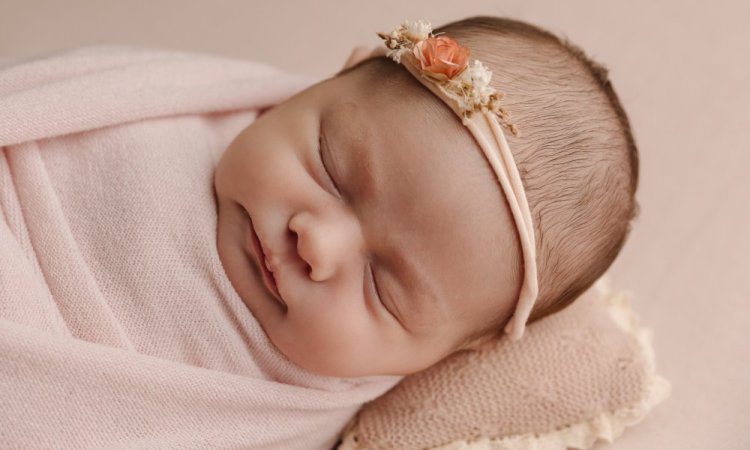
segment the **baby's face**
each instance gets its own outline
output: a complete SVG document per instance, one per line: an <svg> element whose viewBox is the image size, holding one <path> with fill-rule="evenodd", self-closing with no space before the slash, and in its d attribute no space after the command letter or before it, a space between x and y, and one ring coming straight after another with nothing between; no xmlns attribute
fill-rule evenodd
<svg viewBox="0 0 750 450"><path fill-rule="evenodd" d="M472 137L449 108L438 103L439 112L427 115L426 100L418 96L432 96L427 90L387 100L377 87L366 86L355 72L314 85L260 116L231 143L216 168L215 185L218 204L218 251L229 280L275 346L293 362L309 370L330 376L403 375L422 370L458 350L466 337L499 313L511 315L520 286L507 282L517 244L516 231L500 187ZM270 287L264 281L264 258L268 260L273 275ZM256 236L266 257L256 257Z"/></svg>

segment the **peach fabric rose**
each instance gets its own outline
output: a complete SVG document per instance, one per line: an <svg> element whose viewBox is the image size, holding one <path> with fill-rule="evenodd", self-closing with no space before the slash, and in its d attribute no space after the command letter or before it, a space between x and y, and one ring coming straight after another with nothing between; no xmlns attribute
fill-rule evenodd
<svg viewBox="0 0 750 450"><path fill-rule="evenodd" d="M419 60L423 73L438 80L443 80L451 79L462 72L467 66L470 53L470 49L459 44L454 40L445 36L440 36L436 37L430 37L421 41L414 46L413 51L414 56Z"/></svg>

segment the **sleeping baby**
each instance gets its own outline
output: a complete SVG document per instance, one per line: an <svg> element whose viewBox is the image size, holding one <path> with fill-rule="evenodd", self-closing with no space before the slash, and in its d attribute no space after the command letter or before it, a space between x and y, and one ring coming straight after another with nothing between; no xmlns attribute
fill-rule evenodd
<svg viewBox="0 0 750 450"><path fill-rule="evenodd" d="M457 351L480 348L513 327L516 340L525 326L570 304L608 269L622 247L638 208L634 197L638 173L637 153L626 116L603 68L586 57L578 48L534 26L506 19L478 16L431 30L429 23L407 21L392 34L381 34L385 50L356 49L342 72L301 92L259 117L238 135L224 153L214 173L218 209L218 251L230 281L276 347L295 363L312 371L336 376L403 375L420 371ZM511 132L503 133L483 109L490 109ZM499 159L499 148L512 149L511 161Z"/></svg>
<svg viewBox="0 0 750 450"><path fill-rule="evenodd" d="M2 443L14 448L200 448L327 449L363 404L382 395L402 379L462 351L480 349L500 339L522 339L526 326L571 304L605 272L622 248L637 210L638 159L628 120L603 69L572 45L532 25L506 18L472 17L433 30L428 22L409 20L382 38L377 51L355 49L342 71L323 81L291 74L259 62L201 54L119 46L91 46L19 61L0 61L0 383Z"/></svg>

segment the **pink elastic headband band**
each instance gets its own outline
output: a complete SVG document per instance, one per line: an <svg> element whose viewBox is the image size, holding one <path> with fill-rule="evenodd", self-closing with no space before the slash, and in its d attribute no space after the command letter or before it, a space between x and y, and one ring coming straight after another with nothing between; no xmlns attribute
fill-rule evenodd
<svg viewBox="0 0 750 450"><path fill-rule="evenodd" d="M389 35L378 33L389 50L387 55L408 69L410 73L434 94L445 102L461 118L462 122L471 132L496 175L509 204L520 238L524 263L524 279L514 313L504 330L514 342L524 335L525 326L538 295L535 237L531 215L521 178L498 118L498 113L514 134L518 135L517 127L507 122L508 114L496 103L503 95L488 86L492 74L476 59L473 66L468 64L469 50L444 36L433 37L429 21L406 21Z"/></svg>

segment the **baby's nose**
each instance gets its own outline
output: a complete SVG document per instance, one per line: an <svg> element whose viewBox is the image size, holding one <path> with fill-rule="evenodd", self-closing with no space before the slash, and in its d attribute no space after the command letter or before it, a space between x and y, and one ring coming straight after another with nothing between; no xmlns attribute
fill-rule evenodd
<svg viewBox="0 0 750 450"><path fill-rule="evenodd" d="M360 227L357 219L346 214L315 214L305 211L293 215L287 227L297 235L297 252L301 259L305 261L310 268L310 279L320 282L334 277L344 268L350 265L357 264L357 260L361 258L363 245Z"/></svg>

